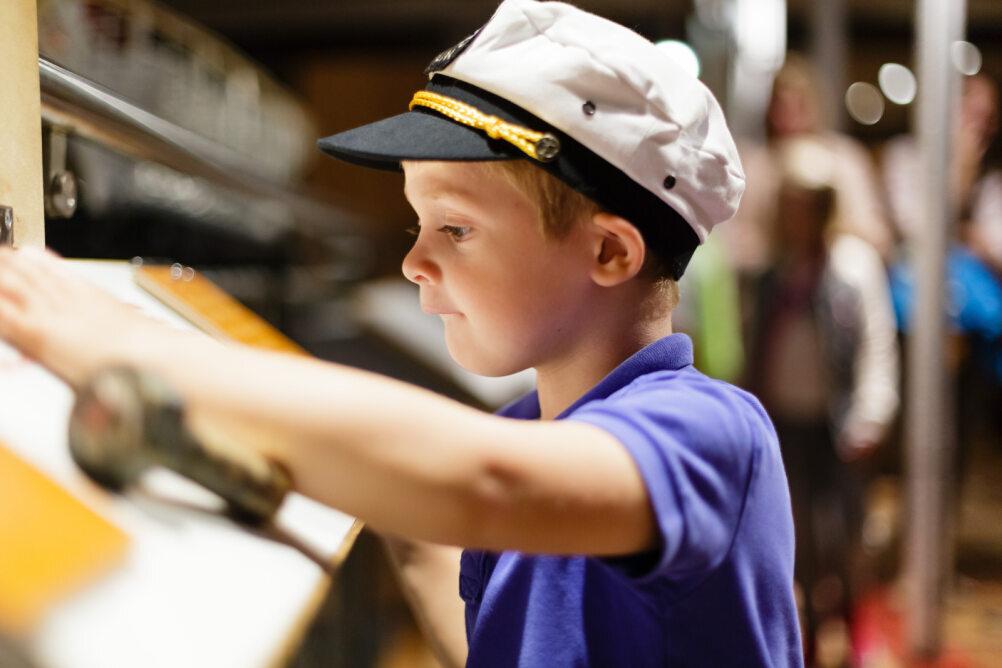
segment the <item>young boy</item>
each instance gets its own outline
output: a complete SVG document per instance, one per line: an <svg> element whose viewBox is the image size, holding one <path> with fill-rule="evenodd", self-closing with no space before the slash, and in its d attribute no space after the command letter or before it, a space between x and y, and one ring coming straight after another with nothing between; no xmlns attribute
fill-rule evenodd
<svg viewBox="0 0 1002 668"><path fill-rule="evenodd" d="M358 516L389 536L418 614L446 664L479 666L802 665L792 586L793 533L786 481L773 428L757 400L694 370L690 340L670 333L677 279L710 227L733 216L743 188L743 174L720 109L708 91L635 33L564 4L506 0L482 30L433 61L429 86L415 95L410 112L320 141L328 154L364 165L405 170L405 194L419 216L417 239L402 268L421 289L422 307L444 319L449 352L464 367L489 376L536 368L539 388L492 417L402 383L336 365L263 353L166 330L66 275L56 259L38 253L0 252L0 335L74 383L108 363L141 365L163 375L186 398L191 422L227 420L255 432L249 442L289 469L299 491Z"/></svg>

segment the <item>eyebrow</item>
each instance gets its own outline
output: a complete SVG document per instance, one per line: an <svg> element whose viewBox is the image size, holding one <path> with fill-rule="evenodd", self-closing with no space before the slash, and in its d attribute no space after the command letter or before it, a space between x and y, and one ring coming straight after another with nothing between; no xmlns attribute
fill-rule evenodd
<svg viewBox="0 0 1002 668"><path fill-rule="evenodd" d="M428 190L429 190L436 200L440 198L460 198L466 200L474 199L474 189L458 187L454 184L446 182L436 179ZM403 194L408 201L412 201L413 191L408 189L406 182L403 190Z"/></svg>

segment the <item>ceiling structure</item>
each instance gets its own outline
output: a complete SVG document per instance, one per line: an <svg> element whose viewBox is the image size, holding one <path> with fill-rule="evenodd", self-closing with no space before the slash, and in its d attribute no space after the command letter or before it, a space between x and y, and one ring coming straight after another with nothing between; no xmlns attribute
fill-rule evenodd
<svg viewBox="0 0 1002 668"><path fill-rule="evenodd" d="M443 35L465 34L488 19L499 0L217 0L209 4L199 0L166 0L166 4L240 42L250 42L292 34L305 36L308 40L357 43L366 40L377 42L402 40L411 44L432 41ZM691 1L669 2L662 0L576 0L578 6L633 26L658 26L681 25L691 8Z"/></svg>
<svg viewBox="0 0 1002 668"><path fill-rule="evenodd" d="M458 42L489 17L499 0L213 0L158 0L227 37L293 86L303 59L349 53L370 60L400 58L426 63L445 46ZM919 0L788 0L788 48L810 52L816 37L813 31L817 22L814 10L820 2L845 2L845 27L846 71L834 79L872 81L884 62L914 63L915 15ZM712 4L713 0L571 0L578 6L608 17L634 29L652 39L685 39L687 21L699 3ZM1002 79L1002 5L1002 0L967 0L967 37L981 48L987 71ZM873 139L904 129L907 112L894 108L889 122L876 127L853 127L855 134Z"/></svg>
<svg viewBox="0 0 1002 668"><path fill-rule="evenodd" d="M215 29L241 44L274 41L283 42L305 38L309 41L334 43L345 41L355 44L367 40L374 43L402 39L413 44L428 41L439 42L434 38L465 33L488 18L498 0L215 0L210 3L199 0L160 0L165 4ZM693 5L693 0L575 0L578 6L612 18L646 33L659 31L667 33L680 31ZM914 21L916 0L846 0L851 27L857 29L871 27L910 32ZM1002 3L997 0L967 0L970 31L980 34L1002 36ZM789 0L791 25L805 22L815 0Z"/></svg>

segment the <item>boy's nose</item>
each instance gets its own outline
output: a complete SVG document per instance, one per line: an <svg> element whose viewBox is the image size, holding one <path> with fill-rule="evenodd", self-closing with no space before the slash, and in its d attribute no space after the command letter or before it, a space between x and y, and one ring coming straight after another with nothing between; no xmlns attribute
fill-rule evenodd
<svg viewBox="0 0 1002 668"><path fill-rule="evenodd" d="M410 281L416 284L434 284L438 282L440 277L440 272L437 266L429 257L424 249L424 245L419 238L405 257L402 263L402 274Z"/></svg>

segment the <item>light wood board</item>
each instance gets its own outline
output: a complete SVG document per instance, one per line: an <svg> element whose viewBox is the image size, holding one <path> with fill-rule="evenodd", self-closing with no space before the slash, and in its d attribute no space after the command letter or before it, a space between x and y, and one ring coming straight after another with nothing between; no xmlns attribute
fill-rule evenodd
<svg viewBox="0 0 1002 668"><path fill-rule="evenodd" d="M0 116L0 204L14 208L14 241L17 246L44 246L43 164L42 159L41 116L38 53L36 0L1 0L0 5Z"/></svg>

